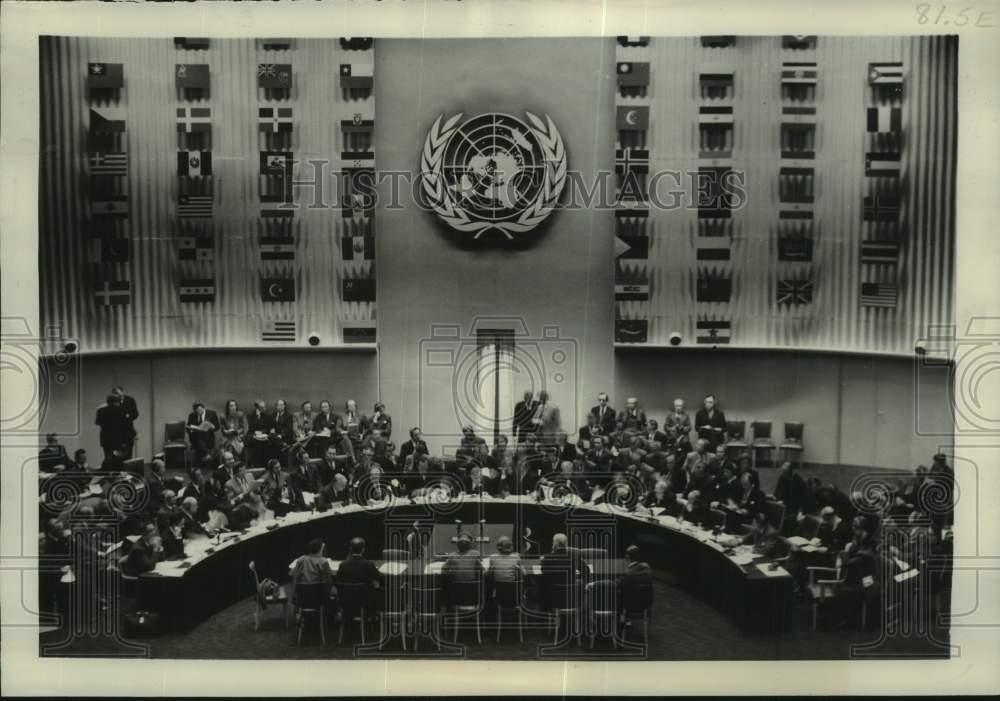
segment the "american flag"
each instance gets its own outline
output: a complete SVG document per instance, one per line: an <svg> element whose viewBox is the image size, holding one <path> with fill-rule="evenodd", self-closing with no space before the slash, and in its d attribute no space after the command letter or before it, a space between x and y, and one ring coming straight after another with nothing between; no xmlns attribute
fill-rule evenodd
<svg viewBox="0 0 1000 701"><path fill-rule="evenodd" d="M297 335L297 326L295 320L274 320L274 321L264 321L261 337L262 342L292 342L296 341Z"/></svg>
<svg viewBox="0 0 1000 701"><path fill-rule="evenodd" d="M90 175L127 176L127 154L123 152L116 152L100 153L92 153L89 158Z"/></svg>
<svg viewBox="0 0 1000 701"><path fill-rule="evenodd" d="M895 308L897 304L898 292L896 285L883 283L862 283L860 299L862 306Z"/></svg>
<svg viewBox="0 0 1000 701"><path fill-rule="evenodd" d="M210 218L212 214L213 199L209 196L181 196L178 201L178 206L177 213L180 219L191 219Z"/></svg>

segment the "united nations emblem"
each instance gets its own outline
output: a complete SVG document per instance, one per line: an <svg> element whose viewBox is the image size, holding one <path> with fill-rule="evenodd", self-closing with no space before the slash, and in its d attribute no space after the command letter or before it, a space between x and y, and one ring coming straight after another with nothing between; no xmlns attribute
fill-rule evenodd
<svg viewBox="0 0 1000 701"><path fill-rule="evenodd" d="M426 202L444 222L457 231L473 234L474 239L488 238L492 234L507 240L532 230L548 217L555 206L565 184L567 163L563 140L550 117L543 119L526 111L526 122L506 114L488 113L461 122L462 112L446 119L443 114L433 124L426 139L422 156L422 187Z"/></svg>

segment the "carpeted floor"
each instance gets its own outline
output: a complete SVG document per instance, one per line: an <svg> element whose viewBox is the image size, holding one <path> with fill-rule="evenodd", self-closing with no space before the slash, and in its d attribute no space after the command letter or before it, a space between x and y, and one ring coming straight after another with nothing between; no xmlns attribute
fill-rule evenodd
<svg viewBox="0 0 1000 701"><path fill-rule="evenodd" d="M551 630L540 620L528 623L523 644L518 641L516 628L506 623L503 642L495 643L496 627L492 610L486 613L482 645L476 642L473 630L462 631L458 646L439 652L431 639L422 639L419 653L412 651L412 640L408 641L409 650L404 653L397 637L382 649L358 649L348 637L341 646L336 643L337 626L328 625L326 646L321 644L315 623L308 627L301 646L296 644L294 626L284 627L280 608L269 608L258 632L254 631L252 598L248 598L212 616L187 634L166 634L141 641L129 641L106 635L75 637L65 642L66 631L54 631L41 635L42 655L107 656L138 654L159 658L218 659L338 659L374 656L396 658L412 655L515 660L575 658L677 660L761 660L842 659L860 656L947 656L947 630L884 636L877 620L868 632L859 630L856 621L840 626L836 616L821 616L819 631L812 632L810 605L804 600L796 600L791 631L778 635L744 635L732 621L690 592L683 590L667 574L657 573L654 610L649 630L648 649L614 650L608 641L598 641L592 653L585 637L582 648L573 644L554 650L546 649L553 641ZM803 476L816 476L849 491L851 480L864 470L826 467L803 470ZM761 470L764 491L770 491L776 478L777 470ZM377 637L378 625L371 625L368 634ZM133 648L133 642L149 648ZM852 647L867 644L867 650ZM630 639L639 640L638 630ZM130 603L123 602L122 612Z"/></svg>

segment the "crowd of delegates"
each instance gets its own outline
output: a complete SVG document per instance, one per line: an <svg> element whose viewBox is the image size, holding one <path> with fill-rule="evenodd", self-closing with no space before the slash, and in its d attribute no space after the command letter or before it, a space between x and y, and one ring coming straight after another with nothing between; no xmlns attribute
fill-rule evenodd
<svg viewBox="0 0 1000 701"><path fill-rule="evenodd" d="M186 422L194 460L185 477L167 476L164 460L154 458L144 484L144 508L121 516L125 533L140 536L122 566L134 575L152 569L159 559L184 556L184 541L224 530L241 530L260 520L298 510L324 510L337 503L378 502L391 496L416 497L433 490L475 497L518 495L573 496L584 502L607 503L632 511L669 515L701 527L728 533L769 556L784 556L800 587L804 585L808 566L841 562L850 581L868 594L879 558L915 559L907 540L943 548L951 521L951 470L942 454L895 487L884 507L862 508L860 495L847 495L832 484L802 478L795 464L784 462L772 494L764 494L749 453L732 454L726 447L725 416L711 394L692 417L680 398L661 424L648 416L633 397L617 412L602 392L573 443L559 425L558 410L543 392L536 401L529 392L515 410L511 437L497 435L492 446L466 425L453 458L432 457L419 427L412 428L397 451L391 417L382 403L376 403L370 416L361 413L352 399L338 415L324 399L316 411L308 400L293 414L281 399L271 409L259 399L247 415L230 399L220 415L196 402ZM132 446L116 440L136 433L125 428L139 414L134 402L117 387L97 414L106 457L99 470L92 469L79 449L68 469L93 480L112 480ZM58 550L66 525L51 515L44 532ZM115 507L98 493L87 507L111 515ZM67 454L51 435L39 459ZM886 524L911 535L882 546ZM928 514L926 492L937 489L947 493ZM800 533L810 535L808 552L789 543ZM783 506L784 519L776 523L768 504ZM116 438L105 444L105 426Z"/></svg>

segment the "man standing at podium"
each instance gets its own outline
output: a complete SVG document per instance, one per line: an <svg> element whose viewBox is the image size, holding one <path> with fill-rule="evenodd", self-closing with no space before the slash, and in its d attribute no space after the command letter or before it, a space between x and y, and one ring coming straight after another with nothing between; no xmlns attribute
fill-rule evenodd
<svg viewBox="0 0 1000 701"><path fill-rule="evenodd" d="M707 441L709 452L714 452L717 445L723 441L726 428L726 419L724 413L716 407L716 398L710 394L704 398L703 408L698 410L695 419L695 427L698 433L698 437Z"/></svg>

